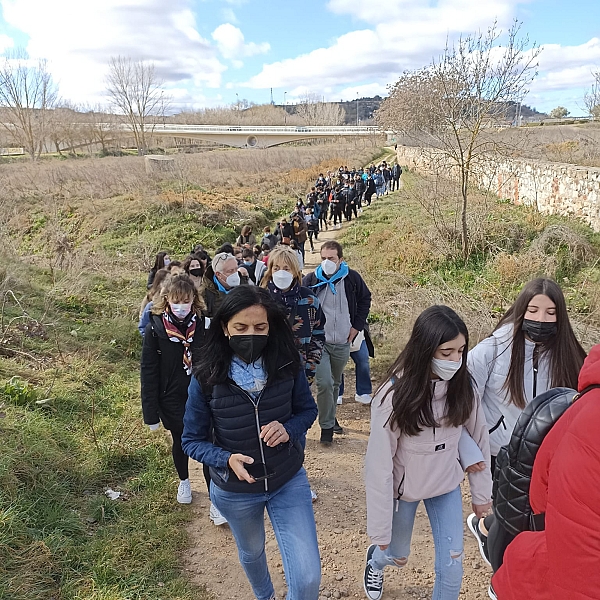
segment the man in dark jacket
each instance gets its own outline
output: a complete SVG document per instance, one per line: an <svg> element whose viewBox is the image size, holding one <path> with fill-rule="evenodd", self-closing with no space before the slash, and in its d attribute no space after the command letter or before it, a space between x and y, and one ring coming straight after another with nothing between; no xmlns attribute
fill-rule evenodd
<svg viewBox="0 0 600 600"><path fill-rule="evenodd" d="M391 187L392 191L399 190L400 179L402 172L400 165L397 162L392 168L391 172L392 176L392 185Z"/></svg>
<svg viewBox="0 0 600 600"><path fill-rule="evenodd" d="M236 258L230 254L223 252L215 255L211 264L208 265L203 278L200 292L206 305L205 316L212 317L216 312L225 296L235 287L240 285L249 283L249 276L247 270L243 267L239 267Z"/></svg>
<svg viewBox="0 0 600 600"><path fill-rule="evenodd" d="M359 332L364 331L371 304L371 294L363 279L356 271L349 269L343 258L342 246L337 241L325 241L321 248L322 264L314 271L303 278L303 285L312 289L319 299L326 318L325 333L326 341L321 360L316 372L317 392L317 401L321 431L321 443L328 445L332 443L336 417L337 400L342 374L350 355L350 345ZM341 427L335 430L341 434Z"/></svg>

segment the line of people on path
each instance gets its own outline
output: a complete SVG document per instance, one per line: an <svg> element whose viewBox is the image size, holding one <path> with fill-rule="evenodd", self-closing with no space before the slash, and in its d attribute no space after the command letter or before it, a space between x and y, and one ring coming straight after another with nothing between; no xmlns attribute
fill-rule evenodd
<svg viewBox="0 0 600 600"><path fill-rule="evenodd" d="M600 450L598 437L590 433L598 423L600 392L592 390L565 412L545 439L538 439L539 455L533 472L531 507L545 519L544 529L513 534L504 528L500 498L492 489L492 473L497 486L508 466L501 453L537 396L555 387L578 388L582 393L600 384L600 349L595 348L583 367L585 355L570 325L562 289L548 278L529 282L491 335L469 351L469 332L459 315L447 306L431 306L416 319L409 341L378 387L371 403L371 429L365 462L368 546L362 585L368 598L377 600L383 596L384 569L408 564L416 509L423 500L431 523L435 552L434 600L458 600L463 577L464 529L460 484L467 472L474 511L466 521L485 558L496 570L487 594L500 600L573 598L583 600L597 597L600 520L597 509ZM228 523L236 540L240 562L258 600L274 600L275 594L265 558L264 510L269 514L282 557L289 599L316 600L319 596L321 568L310 486L303 464L307 431L318 417L321 445L331 446L338 427L336 410L343 370L351 355L362 366L373 351L367 324L372 296L362 277L345 262L342 245L332 240L321 244L321 265L303 278L298 253L284 242L269 250L265 273L256 278L257 257L244 256L251 248L250 231L244 231L241 264L231 247L221 247L212 260L199 248L182 263L159 256L150 283L141 364L143 421L154 431L162 425L171 432L173 461L180 480L176 499L183 504L192 501L187 457L202 462L214 524ZM316 385L316 403L309 388ZM582 573L576 584L568 579Z"/></svg>

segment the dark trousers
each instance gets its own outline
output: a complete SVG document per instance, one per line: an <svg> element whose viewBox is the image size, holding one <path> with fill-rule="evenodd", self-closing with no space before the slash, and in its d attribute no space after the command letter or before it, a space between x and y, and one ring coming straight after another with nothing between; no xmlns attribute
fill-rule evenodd
<svg viewBox="0 0 600 600"><path fill-rule="evenodd" d="M333 223L335 226L339 220L340 225L341 224L343 219L342 218L342 208L340 204L336 205L334 205L333 210Z"/></svg>
<svg viewBox="0 0 600 600"><path fill-rule="evenodd" d="M181 433L170 431L173 440L172 449L172 455L174 464L180 480L184 480L189 478L189 457L183 452L181 442ZM203 473L210 497L210 484L211 480L208 466L203 465Z"/></svg>
<svg viewBox="0 0 600 600"><path fill-rule="evenodd" d="M397 190L399 190L399 184L400 180L399 178L397 179L393 178L395 179L392 179L392 185L391 187L392 191Z"/></svg>

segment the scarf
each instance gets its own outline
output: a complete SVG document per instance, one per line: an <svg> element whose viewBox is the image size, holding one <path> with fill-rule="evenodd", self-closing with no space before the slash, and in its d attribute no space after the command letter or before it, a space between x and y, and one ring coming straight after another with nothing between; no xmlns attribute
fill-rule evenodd
<svg viewBox="0 0 600 600"><path fill-rule="evenodd" d="M344 261L340 263L340 265L337 271L328 279L323 273L322 267L320 264L315 270L315 275L320 282L310 287L315 288L328 284L332 293L336 296L337 292L334 285L336 282L341 280L348 275L349 271L348 264Z"/></svg>
<svg viewBox="0 0 600 600"><path fill-rule="evenodd" d="M184 347L183 358L183 367L187 375L191 375L192 371L192 358L190 346L193 341L196 328L196 315L193 314L187 326L185 335L183 335L173 321L172 316L167 312L162 313L162 320L165 330L170 341L182 343Z"/></svg>
<svg viewBox="0 0 600 600"><path fill-rule="evenodd" d="M227 294L234 288L232 288L228 290L222 285L215 275L214 277L213 275L213 280L216 285L218 290L223 293Z"/></svg>
<svg viewBox="0 0 600 600"><path fill-rule="evenodd" d="M291 309L297 303L300 298L300 286L296 281L288 291L282 291L270 280L268 284L268 289L274 299L282 303L287 309Z"/></svg>
<svg viewBox="0 0 600 600"><path fill-rule="evenodd" d="M265 386L267 382L268 377L265 371L262 358L257 359L254 363L249 364L245 363L242 359L234 355L231 362L229 372L229 376L237 385L248 393L255 399Z"/></svg>

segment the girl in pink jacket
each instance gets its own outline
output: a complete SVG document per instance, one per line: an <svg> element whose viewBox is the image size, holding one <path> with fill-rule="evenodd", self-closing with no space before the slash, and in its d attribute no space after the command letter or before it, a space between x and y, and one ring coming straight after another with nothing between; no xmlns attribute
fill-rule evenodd
<svg viewBox="0 0 600 600"><path fill-rule="evenodd" d="M418 504L423 499L430 520L435 546L435 582L432 600L457 600L462 582L463 520L460 484L465 474L459 460L459 443L464 428L481 451L486 464L480 469L468 469L473 511L481 516L491 508L491 480L488 431L485 416L479 399L476 395L467 367L468 330L460 317L448 306L431 306L417 318L409 341L389 371L372 402L371 429L366 458L367 530L373 544L368 548L363 587L369 600L380 600L383 592L383 568L388 565L402 567L408 562L413 525Z"/></svg>

